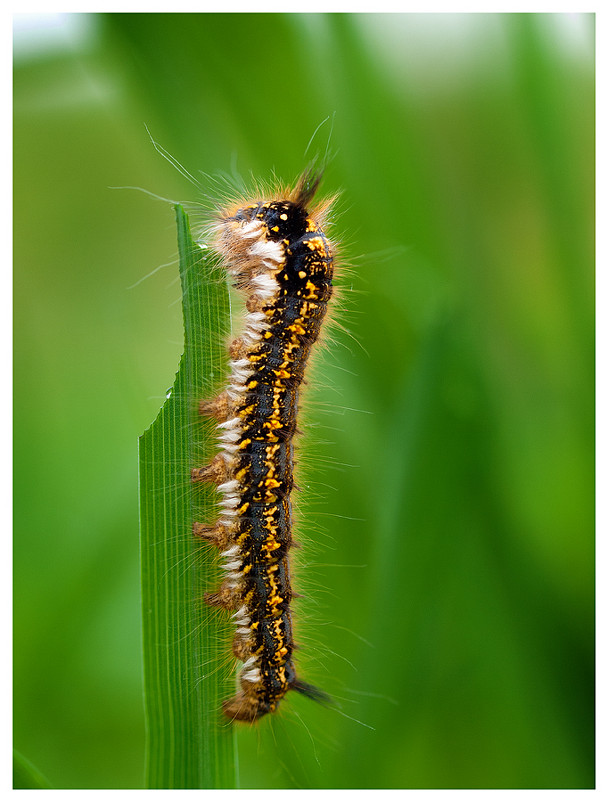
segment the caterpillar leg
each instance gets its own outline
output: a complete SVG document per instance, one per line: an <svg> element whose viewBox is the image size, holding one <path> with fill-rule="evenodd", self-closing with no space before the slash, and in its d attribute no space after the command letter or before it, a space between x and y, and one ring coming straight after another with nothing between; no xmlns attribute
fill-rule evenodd
<svg viewBox="0 0 608 802"><path fill-rule="evenodd" d="M232 652L235 657L244 663L251 655L251 649L248 636L243 634L237 633L232 644Z"/></svg>
<svg viewBox="0 0 608 802"><path fill-rule="evenodd" d="M233 406L228 394L225 390L215 398L209 401L201 401L199 405L199 414L215 419L219 423L226 422L233 414Z"/></svg>
<svg viewBox="0 0 608 802"><path fill-rule="evenodd" d="M225 456L221 453L216 455L210 464L201 468L192 469L191 474L191 481L196 482L203 481L213 483L219 485L225 482L229 477Z"/></svg>
<svg viewBox="0 0 608 802"><path fill-rule="evenodd" d="M203 539L217 547L221 551L225 550L232 541L231 535L228 527L220 523L213 526L205 525L194 521L192 530L195 537Z"/></svg>
<svg viewBox="0 0 608 802"><path fill-rule="evenodd" d="M247 353L247 348L242 338L237 336L232 342L229 347L229 352L231 359L236 360L243 358Z"/></svg>
<svg viewBox="0 0 608 802"><path fill-rule="evenodd" d="M209 592L205 593L205 600L208 605L218 607L230 611L236 611L240 604L240 599L239 595L235 590L233 586L225 582L220 587L217 591Z"/></svg>

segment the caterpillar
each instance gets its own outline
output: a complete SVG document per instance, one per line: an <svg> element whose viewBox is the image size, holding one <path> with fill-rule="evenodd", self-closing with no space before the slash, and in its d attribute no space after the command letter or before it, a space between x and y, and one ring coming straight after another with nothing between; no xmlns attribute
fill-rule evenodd
<svg viewBox="0 0 608 802"><path fill-rule="evenodd" d="M230 343L228 386L213 400L200 402L199 412L217 421L220 450L208 466L192 469L192 481L216 483L221 499L221 514L215 525L193 524L194 535L215 545L223 555L225 578L218 591L206 593L206 603L232 611L237 626L231 651L242 663L236 696L223 702L223 712L229 719L253 722L276 708L290 688L318 701L329 699L323 692L298 678L294 665L291 603L293 596L288 553L292 545L293 440L296 433L299 392L312 346L318 338L332 292L334 248L324 231L332 199L312 205L322 173L308 168L292 189L264 196L252 202L236 204L216 215L212 246L221 258L234 287L244 293L246 309L244 331Z"/></svg>

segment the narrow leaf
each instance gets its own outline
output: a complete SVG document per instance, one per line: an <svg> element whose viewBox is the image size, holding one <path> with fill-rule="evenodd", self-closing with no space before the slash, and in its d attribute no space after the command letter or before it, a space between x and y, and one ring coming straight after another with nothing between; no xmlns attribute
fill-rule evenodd
<svg viewBox="0 0 608 802"><path fill-rule="evenodd" d="M13 789L48 789L52 787L47 779L26 757L17 750L13 750Z"/></svg>
<svg viewBox="0 0 608 802"><path fill-rule="evenodd" d="M212 258L192 240L187 215L180 206L176 206L183 305L185 345L175 382L156 420L140 439L140 518L145 712L147 729L146 762L146 783L148 788L231 788L235 785L234 729L221 715L221 700L235 692L230 674L228 621L226 615L205 606L203 599L204 590L215 589L220 581L212 547L196 542L192 534L193 521L212 523L216 515L211 489L190 485L190 470L208 462L214 453L214 424L198 417L198 400L213 396L225 357L225 336L229 318L229 303L226 285L220 278Z"/></svg>

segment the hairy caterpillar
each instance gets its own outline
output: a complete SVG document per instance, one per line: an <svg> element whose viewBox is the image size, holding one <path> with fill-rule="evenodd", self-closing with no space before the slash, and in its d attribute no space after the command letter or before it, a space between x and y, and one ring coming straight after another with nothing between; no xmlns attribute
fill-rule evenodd
<svg viewBox="0 0 608 802"><path fill-rule="evenodd" d="M219 254L234 285L246 298L245 330L230 345L230 373L227 386L214 400L200 402L200 413L218 421L220 451L208 466L192 470L192 481L215 482L222 499L220 519L212 526L194 523L194 534L218 546L224 559L225 579L218 591L206 595L207 602L234 612L237 627L231 651L242 663L237 694L222 704L226 717L251 722L274 710L290 688L318 700L326 700L325 694L297 677L293 660L294 645L290 604L293 597L288 557L292 541L293 438L296 432L299 390L312 345L317 340L332 292L334 250L324 231L331 200L310 206L322 175L308 169L293 189L224 210L216 219L213 246Z"/></svg>

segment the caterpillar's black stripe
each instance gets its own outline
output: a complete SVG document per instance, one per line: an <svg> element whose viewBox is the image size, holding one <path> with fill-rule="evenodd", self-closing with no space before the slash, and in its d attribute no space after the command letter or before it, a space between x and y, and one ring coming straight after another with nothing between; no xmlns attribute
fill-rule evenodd
<svg viewBox="0 0 608 802"><path fill-rule="evenodd" d="M216 399L200 406L202 412L218 418L222 450L209 466L193 471L193 479L217 482L223 497L223 513L215 527L195 525L195 532L222 548L227 576L221 588L207 600L234 611L237 629L232 651L245 663L239 675L240 689L234 698L224 703L224 712L231 718L252 721L275 709L290 687L317 699L323 694L297 679L292 656L294 648L290 604L292 597L288 552L292 543L290 494L293 488L293 438L296 431L299 390L311 349L317 339L332 291L333 250L323 230L323 207L308 209L320 176L306 173L293 191L275 199L256 201L220 215L216 245L237 288L243 289L248 299L244 333L231 344L231 373L227 389Z"/></svg>

